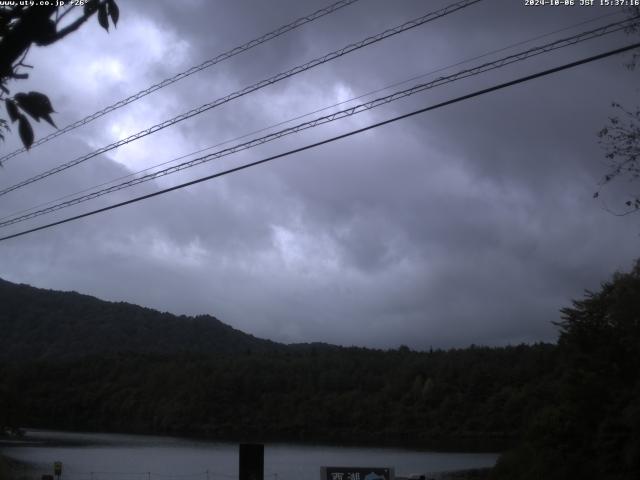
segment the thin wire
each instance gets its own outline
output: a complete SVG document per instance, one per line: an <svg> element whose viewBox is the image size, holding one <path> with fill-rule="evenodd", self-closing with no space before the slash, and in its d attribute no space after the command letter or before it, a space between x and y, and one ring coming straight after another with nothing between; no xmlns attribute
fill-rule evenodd
<svg viewBox="0 0 640 480"><path fill-rule="evenodd" d="M382 40L398 34L477 3L483 0L462 0L436 11L427 14L353 44L348 45L340 49L276 75L211 102L196 108L118 141L23 181L0 190L0 196L65 170L106 152L156 132L233 100L275 83L313 68Z"/></svg>
<svg viewBox="0 0 640 480"><path fill-rule="evenodd" d="M56 131L38 140L31 145L32 149L57 137L95 120L113 111L123 107L152 93L196 73L201 71L266 42L274 39L297 28L354 3L360 0L341 0L333 4L301 18L239 46L210 59L200 64L161 81L141 91L106 107L99 111L87 116ZM28 150L24 147L0 157L0 164Z"/></svg>
<svg viewBox="0 0 640 480"><path fill-rule="evenodd" d="M466 63L493 55L536 40L560 33L608 17L622 15L621 10L602 15L547 33L543 34L479 55L418 75L409 78L365 93L349 99L297 116L288 119L218 143L171 159L160 163L110 180L33 206L1 217L0 222L4 220L71 197L132 177L183 159L224 145L266 131L329 109L337 107L401 85L407 84L411 81L418 80Z"/></svg>
<svg viewBox="0 0 640 480"><path fill-rule="evenodd" d="M98 209L9 235L0 238L0 242L42 230L131 204L220 177L239 171L327 144L385 125L420 114L515 85L614 55L640 47L640 42L623 47L556 67L477 91L443 102L388 119L380 122L314 143L220 172L203 177L171 187Z"/></svg>
<svg viewBox="0 0 640 480"><path fill-rule="evenodd" d="M226 156L296 133L344 118L349 117L436 87L503 67L545 53L625 29L634 24L634 19L628 19L539 46L447 76L400 91L324 116L221 150L174 166L63 202L51 206L37 211L0 222L0 228L18 223L81 203L127 188Z"/></svg>

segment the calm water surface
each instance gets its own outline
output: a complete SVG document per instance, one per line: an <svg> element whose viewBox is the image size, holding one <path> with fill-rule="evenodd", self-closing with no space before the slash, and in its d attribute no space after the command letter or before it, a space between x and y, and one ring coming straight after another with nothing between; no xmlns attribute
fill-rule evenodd
<svg viewBox="0 0 640 480"><path fill-rule="evenodd" d="M63 462L63 480L227 480L238 477L238 445L234 443L211 442L169 437L85 433L67 433L47 431L28 431L27 439L48 441L38 444L3 447L3 455L35 465L39 473L51 473L54 460ZM265 480L319 480L319 466L365 466L394 467L397 475L401 475L493 466L499 454L487 453L444 453L391 448L347 447L317 445L277 444L265 444Z"/></svg>

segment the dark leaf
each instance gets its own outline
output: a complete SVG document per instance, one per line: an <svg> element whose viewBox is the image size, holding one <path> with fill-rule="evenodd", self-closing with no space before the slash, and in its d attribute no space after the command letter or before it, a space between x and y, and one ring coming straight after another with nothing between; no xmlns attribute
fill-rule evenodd
<svg viewBox="0 0 640 480"><path fill-rule="evenodd" d="M50 118L49 114L54 112L53 108L50 101L47 96L39 92L32 91L28 93L17 93L14 97L18 105L27 113L37 121L43 118L50 123L55 126Z"/></svg>
<svg viewBox="0 0 640 480"><path fill-rule="evenodd" d="M53 121L50 115L48 114L44 114L43 113L42 118L55 128L57 128L57 126Z"/></svg>
<svg viewBox="0 0 640 480"><path fill-rule="evenodd" d="M98 0L90 0L85 3L84 8L84 15L87 16L92 15L98 8L98 4L99 4Z"/></svg>
<svg viewBox="0 0 640 480"><path fill-rule="evenodd" d="M47 114L54 113L54 110L51 103L49 99L46 95L39 92L32 91L27 94L28 99L32 104L37 106L40 111Z"/></svg>
<svg viewBox="0 0 640 480"><path fill-rule="evenodd" d="M22 141L25 147L25 148L29 149L33 143L34 139L34 134L31 125L27 119L24 115L20 115L19 120L19 134Z"/></svg>
<svg viewBox="0 0 640 480"><path fill-rule="evenodd" d="M599 192L595 192L593 195L593 198L598 198L599 196Z"/></svg>
<svg viewBox="0 0 640 480"><path fill-rule="evenodd" d="M54 21L48 18L44 18L39 24L34 34L34 41L36 45L42 46L51 44L55 40L56 36L56 25Z"/></svg>
<svg viewBox="0 0 640 480"><path fill-rule="evenodd" d="M11 131L11 130L6 120L2 119L0 119L0 135L2 138L3 141L4 139L4 135L2 132L2 130ZM1 166L1 162L0 164Z"/></svg>
<svg viewBox="0 0 640 480"><path fill-rule="evenodd" d="M17 107L13 101L9 99L6 99L5 102L6 109L8 114L11 121L14 122L18 119L19 115L19 113Z"/></svg>
<svg viewBox="0 0 640 480"><path fill-rule="evenodd" d="M105 3L101 3L99 7L98 12L98 21L101 26L107 31L109 30L108 17L107 7Z"/></svg>
<svg viewBox="0 0 640 480"><path fill-rule="evenodd" d="M115 0L107 0L108 10L110 16L115 27L117 24L119 17L119 8L116 3Z"/></svg>
<svg viewBox="0 0 640 480"><path fill-rule="evenodd" d="M11 131L7 121L4 119L0 119L0 136L3 141L4 139L4 135L2 132L3 130L10 131ZM0 161L0 166L2 165Z"/></svg>
<svg viewBox="0 0 640 480"><path fill-rule="evenodd" d="M27 113L37 120L38 119L38 115L29 101L28 94L20 92L13 96L18 106Z"/></svg>

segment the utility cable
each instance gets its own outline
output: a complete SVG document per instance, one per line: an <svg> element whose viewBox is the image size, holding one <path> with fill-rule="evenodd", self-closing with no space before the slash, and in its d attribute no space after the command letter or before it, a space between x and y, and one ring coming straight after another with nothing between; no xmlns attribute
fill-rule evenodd
<svg viewBox="0 0 640 480"><path fill-rule="evenodd" d="M53 204L62 200L112 184L118 181L126 179L198 154L272 129L292 122L372 95L393 88L436 74L454 67L498 53L553 35L608 17L622 15L621 10L602 15L550 32L543 34L482 54L424 73L403 80L359 95L288 119L241 135L191 152L131 173L126 174L87 188L67 194L31 207L19 210L1 217L0 221Z"/></svg>
<svg viewBox="0 0 640 480"><path fill-rule="evenodd" d="M364 39L359 42L351 44L301 65L263 80L259 82L184 113L118 141L82 156L6 188L0 190L0 196L65 170L106 152L151 134L226 103L230 101L303 72L390 37L437 19L481 1L483 0L462 0L441 9L409 21L399 26L384 31L378 34Z"/></svg>
<svg viewBox="0 0 640 480"><path fill-rule="evenodd" d="M592 30L536 47L490 62L421 84L373 100L272 133L189 161L81 196L26 214L6 220L0 222L0 228L15 224L75 205L127 188L226 156L296 133L344 118L349 117L436 87L503 67L551 51L622 30L634 24L634 19L629 19Z"/></svg>
<svg viewBox="0 0 640 480"><path fill-rule="evenodd" d="M256 161L203 177L125 201L87 212L9 235L0 237L0 241L4 241L73 221L161 195L230 174L239 171L327 144L410 117L440 108L512 86L591 62L625 52L640 47L640 42L616 49L559 66L480 90L433 105L401 115L332 137Z"/></svg>
<svg viewBox="0 0 640 480"><path fill-rule="evenodd" d="M301 18L239 46L227 51L175 75L159 82L126 98L121 100L64 127L38 140L31 145L32 149L72 130L89 123L113 111L123 107L152 93L239 54L247 51L259 45L274 39L299 27L332 13L360 0L341 0ZM0 157L0 165L7 160L28 150L24 147Z"/></svg>

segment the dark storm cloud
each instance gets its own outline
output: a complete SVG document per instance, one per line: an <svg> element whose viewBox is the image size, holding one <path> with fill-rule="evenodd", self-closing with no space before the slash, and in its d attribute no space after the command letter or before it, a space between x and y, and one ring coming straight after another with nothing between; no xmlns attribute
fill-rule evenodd
<svg viewBox="0 0 640 480"><path fill-rule="evenodd" d="M620 268L627 268L637 253L638 222L609 215L591 197L604 167L596 135L610 113L610 101L635 102L634 77L622 67L623 58L618 57L468 101L231 176L0 245L0 277L50 288L72 289L113 300L124 300L178 313L209 313L252 334L284 341L319 341L387 347L404 343L416 348L554 340L558 309ZM518 2L489 0L225 105L1 199L1 215L83 188L429 71L613 11L596 8L526 8ZM34 73L30 88L49 93L62 125L325 5L321 2L188 2L135 2L122 6L121 25L107 36L94 24L75 34L76 47L64 69L56 59L70 48L59 46L33 52ZM4 166L2 184L10 184L339 47L443 6L447 3L364 1L171 86ZM416 96L376 111L275 143L96 201L94 208L309 143L369 123L625 43L629 39L619 34L615 38L587 43ZM488 58L483 61L551 40L551 36ZM596 25L590 24L554 36L559 38ZM86 210L85 206L58 213L57 217ZM457 71L467 65L447 69L438 75ZM607 200L620 199L613 190Z"/></svg>

